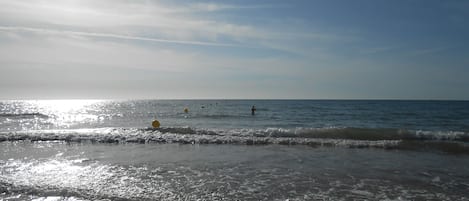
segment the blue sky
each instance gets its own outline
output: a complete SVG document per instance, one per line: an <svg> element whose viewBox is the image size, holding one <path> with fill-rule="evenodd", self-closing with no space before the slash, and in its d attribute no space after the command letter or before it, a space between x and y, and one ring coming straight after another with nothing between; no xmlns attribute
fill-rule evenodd
<svg viewBox="0 0 469 201"><path fill-rule="evenodd" d="M432 0L396 1L369 0L344 1L178 1L126 0L1 0L0 8L0 98L4 99L133 98L279 98L338 99L469 99L469 1L436 1Z"/></svg>

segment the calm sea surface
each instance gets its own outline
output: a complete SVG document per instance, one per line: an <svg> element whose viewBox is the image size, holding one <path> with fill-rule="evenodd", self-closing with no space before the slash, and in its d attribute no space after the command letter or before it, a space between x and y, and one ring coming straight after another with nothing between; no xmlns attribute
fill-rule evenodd
<svg viewBox="0 0 469 201"><path fill-rule="evenodd" d="M469 116L469 101L417 101L313 100L130 100L126 101L96 100L40 100L36 101L0 101L0 199L7 200L469 200ZM151 124L156 119L161 123L161 128L152 128ZM252 105L256 108L255 115L250 114Z"/></svg>

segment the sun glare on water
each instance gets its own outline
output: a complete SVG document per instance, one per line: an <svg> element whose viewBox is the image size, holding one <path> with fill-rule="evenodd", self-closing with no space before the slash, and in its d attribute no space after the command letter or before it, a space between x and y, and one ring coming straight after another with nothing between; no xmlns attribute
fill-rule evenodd
<svg viewBox="0 0 469 201"><path fill-rule="evenodd" d="M90 121L94 121L98 119L97 113L99 108L95 107L103 100L39 100L35 101L31 101L30 104L35 106L36 110L45 115L49 117L48 121L58 127L67 128L75 124Z"/></svg>
<svg viewBox="0 0 469 201"><path fill-rule="evenodd" d="M79 111L84 109L88 106L101 102L103 101L101 100L37 100L39 101L34 101L36 105L37 104L38 108L43 109L52 113L66 113L75 111Z"/></svg>

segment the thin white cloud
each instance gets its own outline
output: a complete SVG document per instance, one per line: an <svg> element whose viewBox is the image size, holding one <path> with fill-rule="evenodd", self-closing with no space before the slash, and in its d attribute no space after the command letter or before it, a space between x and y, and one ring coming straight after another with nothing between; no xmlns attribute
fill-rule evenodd
<svg viewBox="0 0 469 201"><path fill-rule="evenodd" d="M396 45L388 45L390 46L385 46L367 47L363 47L358 49L358 52L364 55L370 55L375 54L388 52L400 48L400 46Z"/></svg>
<svg viewBox="0 0 469 201"><path fill-rule="evenodd" d="M208 3L204 2L202 3L194 3L189 5L189 10L192 11L215 12L214 11L234 10L247 9L257 9L270 8L282 6L282 7L286 5L242 5L244 6L236 5L225 4L215 3Z"/></svg>
<svg viewBox="0 0 469 201"><path fill-rule="evenodd" d="M27 63L34 67L37 64L47 64L63 66L85 66L108 67L116 67L130 69L145 69L159 71L196 74L202 72L221 73L225 75L238 72L244 72L250 74L281 76L295 74L299 76L298 69L305 67L304 62L295 58L263 57L242 57L230 54L222 54L215 56L199 51L184 50L177 48L167 48L163 47L155 48L143 48L132 43L122 43L118 41L110 40L106 41L100 40L91 40L87 37L76 37L76 35L61 37L42 37L41 35L33 36L26 34L17 34L17 36L6 41L0 48L0 62L5 63ZM8 32L4 32L0 30L0 37L5 34L11 34Z"/></svg>
<svg viewBox="0 0 469 201"><path fill-rule="evenodd" d="M444 46L442 47L434 47L418 49L410 52L409 55L414 56L420 56L424 55L433 54L445 51L451 48L448 46Z"/></svg>
<svg viewBox="0 0 469 201"><path fill-rule="evenodd" d="M196 3L191 5L190 4L190 8L194 10L201 11L206 11L210 12L213 11L218 11L223 10L237 8L233 6L219 4L211 3Z"/></svg>
<svg viewBox="0 0 469 201"><path fill-rule="evenodd" d="M104 5L91 1L28 1L30 2L5 0L0 3L0 15L1 21L19 26L34 27L38 24L43 24L55 26L84 27L89 29L104 28L117 28L121 32L150 31L154 33L161 34L182 40L192 40L196 38L200 38L210 40L214 40L220 35L237 38L259 38L264 37L268 34L263 32L258 29L251 26L232 23L214 18L206 18L194 15L195 9L182 6L177 7L165 5L159 2L133 2L111 1ZM218 9L230 7L216 4L208 7L212 7Z"/></svg>
<svg viewBox="0 0 469 201"><path fill-rule="evenodd" d="M212 46L241 47L246 47L268 49L275 49L281 51L296 49L288 45L292 41L325 41L332 42L342 40L342 36L304 29L307 25L301 24L297 25L282 21L270 27L260 24L252 24L220 19L215 16L199 15L201 11L209 12L230 9L248 9L265 8L285 5L231 5L215 3L200 3L177 5L164 4L157 1L89 1L85 0L79 1L54 1L34 0L30 1L4 0L0 4L0 25L24 28L23 31L45 32L57 34L71 34L84 36L103 37L154 42ZM263 44L275 44L268 46L263 46ZM309 54L302 51L302 55ZM297 30L292 32L287 30Z"/></svg>
<svg viewBox="0 0 469 201"><path fill-rule="evenodd" d="M237 44L219 43L196 41L172 40L155 38L143 37L126 35L122 35L106 33L83 32L73 31L62 30L46 29L39 28L23 27L12 27L0 26L0 31L12 31L31 32L45 34L58 34L71 35L82 36L97 37L101 37L117 39L131 40L146 41L162 43L170 43L190 45L209 46L235 47L245 47L247 46L235 45Z"/></svg>

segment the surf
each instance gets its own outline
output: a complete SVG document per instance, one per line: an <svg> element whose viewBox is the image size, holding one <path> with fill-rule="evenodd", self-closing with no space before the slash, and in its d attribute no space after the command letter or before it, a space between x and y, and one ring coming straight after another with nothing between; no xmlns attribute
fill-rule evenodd
<svg viewBox="0 0 469 201"><path fill-rule="evenodd" d="M275 144L292 146L301 145L313 147L330 147L363 148L397 149L402 150L430 150L457 153L469 154L468 133L451 131L416 131L397 129L344 128L307 128L285 129L279 128L257 129L199 129L187 127L164 127L160 128L109 128L85 129L40 130L0 132L0 142L28 141L32 142L45 141L62 141L70 143L96 143L119 144L131 143L148 144L170 143L187 144L215 144L254 145L264 145Z"/></svg>

